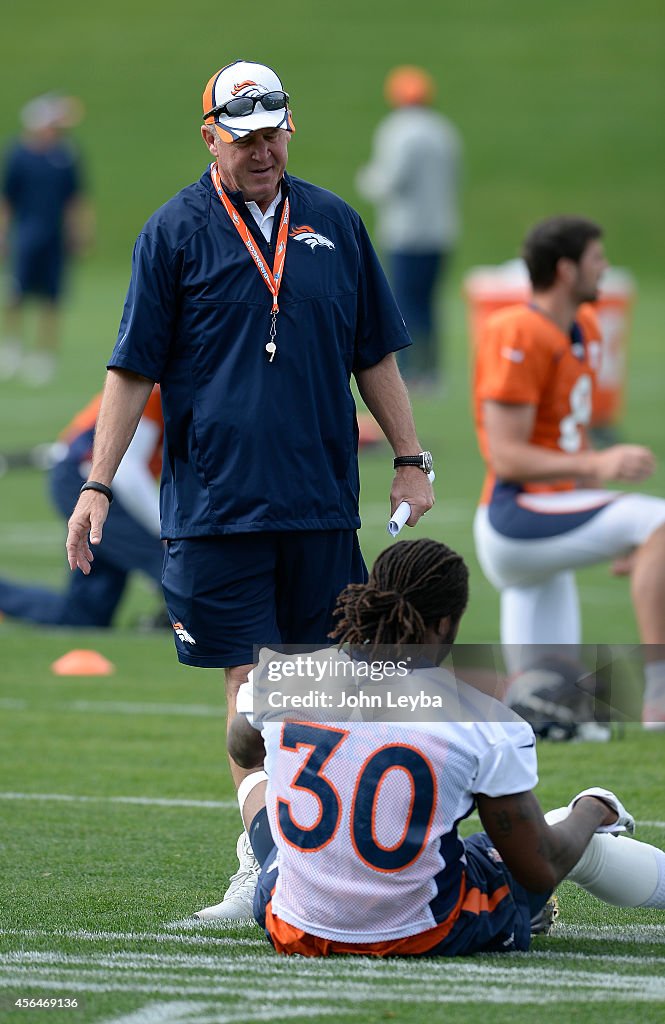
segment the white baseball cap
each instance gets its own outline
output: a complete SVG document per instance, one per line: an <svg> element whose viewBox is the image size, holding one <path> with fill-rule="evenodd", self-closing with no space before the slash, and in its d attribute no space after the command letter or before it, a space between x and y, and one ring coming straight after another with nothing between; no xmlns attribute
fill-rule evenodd
<svg viewBox="0 0 665 1024"><path fill-rule="evenodd" d="M66 96L56 93L47 93L30 100L22 109L20 115L23 126L30 131L41 131L49 127L66 128L74 127L82 120L84 111L83 105L80 100L75 97Z"/></svg>
<svg viewBox="0 0 665 1024"><path fill-rule="evenodd" d="M288 106L289 97L276 73L266 65L244 60L237 60L216 72L209 80L203 94L203 118L205 124L215 124L223 141L231 143L258 129L267 128L282 128L293 133L295 129Z"/></svg>

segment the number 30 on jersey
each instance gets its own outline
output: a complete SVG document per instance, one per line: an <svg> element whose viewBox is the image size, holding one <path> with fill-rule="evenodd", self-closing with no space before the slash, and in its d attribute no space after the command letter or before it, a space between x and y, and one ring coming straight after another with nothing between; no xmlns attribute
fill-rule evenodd
<svg viewBox="0 0 665 1024"><path fill-rule="evenodd" d="M437 792L436 780L430 763L416 748L403 744L389 744L374 750L360 767L355 781L350 810L350 836L356 855L370 868L383 872L398 872L416 860L426 844L436 804ZM281 749L296 751L303 747L311 750L291 782L291 789L310 793L319 803L319 815L312 825L304 825L295 818L291 801L281 798L277 800L278 826L286 842L305 853L321 850L336 838L342 818L342 801L336 788L325 773L326 767L340 750L349 735L345 730L310 724L286 722L282 728ZM377 833L377 808L381 788L392 771L404 772L411 790L411 800L404 808L400 836L391 846L382 843Z"/></svg>

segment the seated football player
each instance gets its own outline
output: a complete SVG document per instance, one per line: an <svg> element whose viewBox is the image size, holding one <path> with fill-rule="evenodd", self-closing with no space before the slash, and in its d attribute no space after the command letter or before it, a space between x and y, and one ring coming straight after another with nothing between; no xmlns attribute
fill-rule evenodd
<svg viewBox="0 0 665 1024"><path fill-rule="evenodd" d="M603 900L620 906L665 908L665 852L631 838L635 821L612 792L601 787L582 790L568 805L544 815L532 791L537 782L535 738L531 727L501 702L457 680L440 665L452 647L468 598L468 570L462 558L442 543L423 539L396 543L378 556L367 583L349 586L340 594L336 612L338 650L326 650L329 672L354 660L356 676L328 689L306 703L296 719L258 711L257 697L263 677L253 676L242 688L228 740L232 757L250 771L238 792L239 805L261 870L253 911L278 953L312 956L345 953L368 955L452 955L528 949L531 934L548 930L554 911L552 892L565 877ZM439 692L454 695L454 714L426 715L422 708L411 715L387 711L403 681L380 655L386 649L400 653L415 647L422 653L405 674L408 695L426 694L431 703L440 673ZM462 840L456 824L476 808L486 831ZM285 687L276 682L267 703L274 708L284 701ZM359 665L383 671L363 679ZM267 675L280 661L267 661ZM484 716L477 714L478 700L483 700Z"/></svg>

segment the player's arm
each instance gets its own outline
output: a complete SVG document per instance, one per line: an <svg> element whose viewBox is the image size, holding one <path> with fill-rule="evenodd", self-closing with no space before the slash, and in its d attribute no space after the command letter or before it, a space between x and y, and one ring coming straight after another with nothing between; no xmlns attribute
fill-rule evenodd
<svg viewBox="0 0 665 1024"><path fill-rule="evenodd" d="M227 736L227 751L232 760L242 768L247 769L262 768L265 756L265 747L261 733L250 724L244 714L236 714L230 724Z"/></svg>
<svg viewBox="0 0 665 1024"><path fill-rule="evenodd" d="M539 893L553 890L568 874L580 858L597 828L617 822L617 812L597 797L585 796L579 799L568 816L557 824L548 825L536 798L531 791L503 797L495 798L477 793L477 806L483 826L514 878L528 890Z"/></svg>
<svg viewBox="0 0 665 1024"><path fill-rule="evenodd" d="M129 445L155 382L125 370L111 369L108 373L96 426L92 467L88 479L110 487L119 464ZM70 567L73 571L78 566L85 575L89 574L93 555L87 538L90 534L90 543L97 544L101 541L103 525L108 514L109 502L103 493L93 490L85 490L80 496L69 521L66 548Z"/></svg>
<svg viewBox="0 0 665 1024"><path fill-rule="evenodd" d="M493 400L484 400L483 413L491 469L501 480L519 482L553 482L559 480L576 479L588 485L598 485L611 481L637 481L645 479L655 470L655 460L651 450L639 445L616 445L600 451L585 448L572 454L531 444L537 407L531 404L510 404Z"/></svg>
<svg viewBox="0 0 665 1024"><path fill-rule="evenodd" d="M357 370L355 376L361 396L384 433L396 456L418 454L422 449L418 439L407 389L399 372L394 354L390 353L375 365ZM434 498L431 484L426 475L418 467L400 467L396 472L391 491L391 512L395 510L402 501L408 501L412 511L407 525L414 526L423 513L433 506Z"/></svg>

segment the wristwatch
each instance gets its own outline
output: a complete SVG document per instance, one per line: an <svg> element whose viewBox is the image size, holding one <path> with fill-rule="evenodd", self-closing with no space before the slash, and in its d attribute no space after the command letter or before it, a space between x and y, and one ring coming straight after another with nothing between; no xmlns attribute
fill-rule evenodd
<svg viewBox="0 0 665 1024"><path fill-rule="evenodd" d="M425 474L429 474L432 470L433 466L433 458L431 452L427 451L423 451L417 455L412 455L398 456L394 458L393 465L395 469L405 466L413 466L422 470Z"/></svg>

